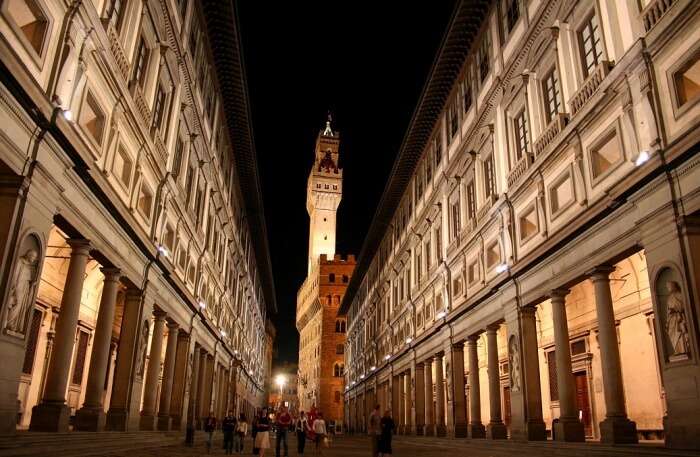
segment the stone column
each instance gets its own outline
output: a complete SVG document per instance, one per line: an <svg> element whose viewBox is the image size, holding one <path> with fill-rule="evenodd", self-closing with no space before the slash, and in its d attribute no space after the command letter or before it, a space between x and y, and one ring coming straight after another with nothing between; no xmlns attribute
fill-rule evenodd
<svg viewBox="0 0 700 457"><path fill-rule="evenodd" d="M66 241L71 248L71 254L58 318L56 324L55 344L49 365L44 393L41 402L33 408L30 426L31 431L45 431L62 432L69 431L70 409L65 402L65 398L71 364L79 314L82 291L89 254L90 244L88 240L80 239L70 239Z"/></svg>
<svg viewBox="0 0 700 457"><path fill-rule="evenodd" d="M432 360L429 359L424 362L424 387L425 391L424 396L425 405L424 434L427 436L435 436L435 427L433 405L433 392L432 369Z"/></svg>
<svg viewBox="0 0 700 457"><path fill-rule="evenodd" d="M436 406L435 410L436 418L435 422L436 424L436 436L442 437L446 436L445 411L445 396L443 368L443 354L439 353L434 357L434 361L436 369L435 383L436 393Z"/></svg>
<svg viewBox="0 0 700 457"><path fill-rule="evenodd" d="M163 371L163 375L157 423L158 430L170 431L171 425L171 405L172 389L174 381L178 341L178 324L170 321L167 325L168 329L168 334Z"/></svg>
<svg viewBox="0 0 700 457"><path fill-rule="evenodd" d="M113 431L125 431L133 427L138 419L138 409L140 401L140 391L136 389L142 384L137 380L139 368L135 367L135 359L141 347L139 342L143 337L139 332L141 325L141 312L142 292L136 288L127 289L124 300L124 309L118 346L109 411L107 415L106 429Z"/></svg>
<svg viewBox="0 0 700 457"><path fill-rule="evenodd" d="M166 313L158 310L153 313L154 317L153 334L151 341L148 363L144 392L143 407L141 414L140 425L141 430L155 430L157 391L160 376L163 338L165 323Z"/></svg>
<svg viewBox="0 0 700 457"><path fill-rule="evenodd" d="M453 344L450 351L451 363L452 393L453 403L453 410L454 438L467 437L466 402L464 376L464 343L461 341Z"/></svg>
<svg viewBox="0 0 700 457"><path fill-rule="evenodd" d="M426 410L425 405L425 396L426 392L425 385L425 368L424 363L418 362L415 366L415 385L414 389L415 399L414 413L416 435L423 435L425 426L425 414Z"/></svg>
<svg viewBox="0 0 700 457"><path fill-rule="evenodd" d="M408 435L412 433L411 410L411 394L412 390L411 385L411 374L409 370L404 373L404 381L405 385L404 390L404 401L405 403L404 408L405 412L404 429L404 434Z"/></svg>
<svg viewBox="0 0 700 457"><path fill-rule="evenodd" d="M190 338L188 334L181 330L179 330L177 340L177 355L176 355L170 406L171 426L172 429L180 429L186 421L182 421L185 409L185 401L186 383L188 376L192 377L192 362L190 354Z"/></svg>
<svg viewBox="0 0 700 457"><path fill-rule="evenodd" d="M469 438L485 438L485 429L481 420L480 393L479 367L477 347L478 335L474 335L467 339L469 372L468 376L469 380L469 405L470 409Z"/></svg>
<svg viewBox="0 0 700 457"><path fill-rule="evenodd" d="M83 408L77 411L75 421L75 429L82 431L103 431L106 421L106 416L103 406L104 383L110 360L110 349L117 294L119 288L120 270L115 268L102 268L101 270L104 275L104 282L94 336Z"/></svg>
<svg viewBox="0 0 700 457"><path fill-rule="evenodd" d="M399 404L397 425L399 434L404 434L405 425L405 374L401 372L398 376L399 384Z"/></svg>
<svg viewBox="0 0 700 457"><path fill-rule="evenodd" d="M555 350L555 356L557 371L557 382L560 406L560 414L559 421L553 426L554 439L560 441L585 441L585 435L583 423L578 419L575 394L575 387L571 361L570 345L565 298L569 291L565 289L556 289L551 292L551 301Z"/></svg>
<svg viewBox="0 0 700 457"><path fill-rule="evenodd" d="M489 390L490 421L487 427L487 437L491 439L507 439L507 429L502 419L500 387L499 359L498 355L497 336L497 332L499 325L488 326L486 331L487 339L487 354Z"/></svg>
<svg viewBox="0 0 700 457"><path fill-rule="evenodd" d="M628 419L626 410L620 357L612 298L610 288L609 274L614 271L614 267L606 266L600 266L590 274L594 289L599 332L598 339L600 347L604 397L606 409L606 418L600 423L601 441L605 443L638 443L636 424Z"/></svg>

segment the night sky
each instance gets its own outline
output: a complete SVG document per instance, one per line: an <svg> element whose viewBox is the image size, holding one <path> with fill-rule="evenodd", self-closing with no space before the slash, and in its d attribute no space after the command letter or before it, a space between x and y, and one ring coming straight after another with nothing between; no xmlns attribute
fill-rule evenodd
<svg viewBox="0 0 700 457"><path fill-rule="evenodd" d="M313 161L315 139L330 109L333 117L333 129L340 132L340 164L344 171L344 191L338 214L337 253L358 255L414 109L454 7L454 1L440 0L417 2L382 1L305 2L274 2L239 0L238 7L258 161L262 184L266 219L279 314L273 318L277 329L276 362L297 362L298 334L295 327L296 291L306 277L309 218L305 206L307 178Z"/></svg>

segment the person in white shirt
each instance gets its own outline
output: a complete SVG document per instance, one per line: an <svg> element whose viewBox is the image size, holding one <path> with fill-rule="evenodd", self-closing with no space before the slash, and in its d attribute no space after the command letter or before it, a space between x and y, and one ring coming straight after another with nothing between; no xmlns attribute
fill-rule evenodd
<svg viewBox="0 0 700 457"><path fill-rule="evenodd" d="M323 454L323 448L326 435L326 424L323 418L323 414L319 412L316 418L313 423L312 428L315 435L315 442L316 446L315 449L318 454L322 456Z"/></svg>

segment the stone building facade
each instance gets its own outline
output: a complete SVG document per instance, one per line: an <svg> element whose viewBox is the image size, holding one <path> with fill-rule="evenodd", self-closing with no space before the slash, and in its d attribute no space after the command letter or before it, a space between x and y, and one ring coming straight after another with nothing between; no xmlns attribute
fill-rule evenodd
<svg viewBox="0 0 700 457"><path fill-rule="evenodd" d="M343 419L344 359L346 319L337 315L341 302L355 266L355 258L351 254L345 258L335 253L336 212L342 196L342 170L339 166L339 133L333 131L329 120L324 130L319 133L316 144L315 159L308 181L307 192L307 208L310 218L309 253L309 274L297 293L296 327L300 335L298 385L299 409L308 412L313 406L322 411L326 420L341 423Z"/></svg>
<svg viewBox="0 0 700 457"><path fill-rule="evenodd" d="M410 125L340 310L347 318L345 415L351 429L363 430L374 403L392 411L401 433L475 438L580 441L592 439L610 443L633 443L643 439L663 439L670 448L700 449L700 361L699 357L700 251L700 3L691 1L502 0L489 2L464 0L459 2Z"/></svg>
<svg viewBox="0 0 700 457"><path fill-rule="evenodd" d="M0 356L4 364L0 380L0 434L13 433L16 427L42 431L67 431L71 420L77 430L177 429L196 424L211 410L220 416L227 407L250 413L268 401L264 386L271 358L267 316L276 310L257 173L235 11L232 1L98 0L68 2L52 0L17 0L0 2L0 227Z"/></svg>

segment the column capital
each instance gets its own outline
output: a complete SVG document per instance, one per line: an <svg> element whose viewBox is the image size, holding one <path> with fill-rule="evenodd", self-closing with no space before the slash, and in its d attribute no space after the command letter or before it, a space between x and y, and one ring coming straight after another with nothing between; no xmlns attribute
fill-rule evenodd
<svg viewBox="0 0 700 457"><path fill-rule="evenodd" d="M600 265L591 270L586 273L590 278L593 282L600 281L604 281L609 282L609 276L616 268L610 265Z"/></svg>
<svg viewBox="0 0 700 457"><path fill-rule="evenodd" d="M158 321L163 320L167 317L167 313L164 311L158 309L154 309L153 314L155 320Z"/></svg>
<svg viewBox="0 0 700 457"><path fill-rule="evenodd" d="M101 267L100 270L105 277L104 280L106 282L118 282L121 276L121 269L114 267Z"/></svg>
<svg viewBox="0 0 700 457"><path fill-rule="evenodd" d="M552 289L549 294L552 301L564 301L565 297L569 294L570 290L565 288L555 288L557 289Z"/></svg>
<svg viewBox="0 0 700 457"><path fill-rule="evenodd" d="M88 255L91 245L90 241L86 239L78 238L70 238L66 239L66 243L70 246L72 250L71 254L77 254Z"/></svg>

